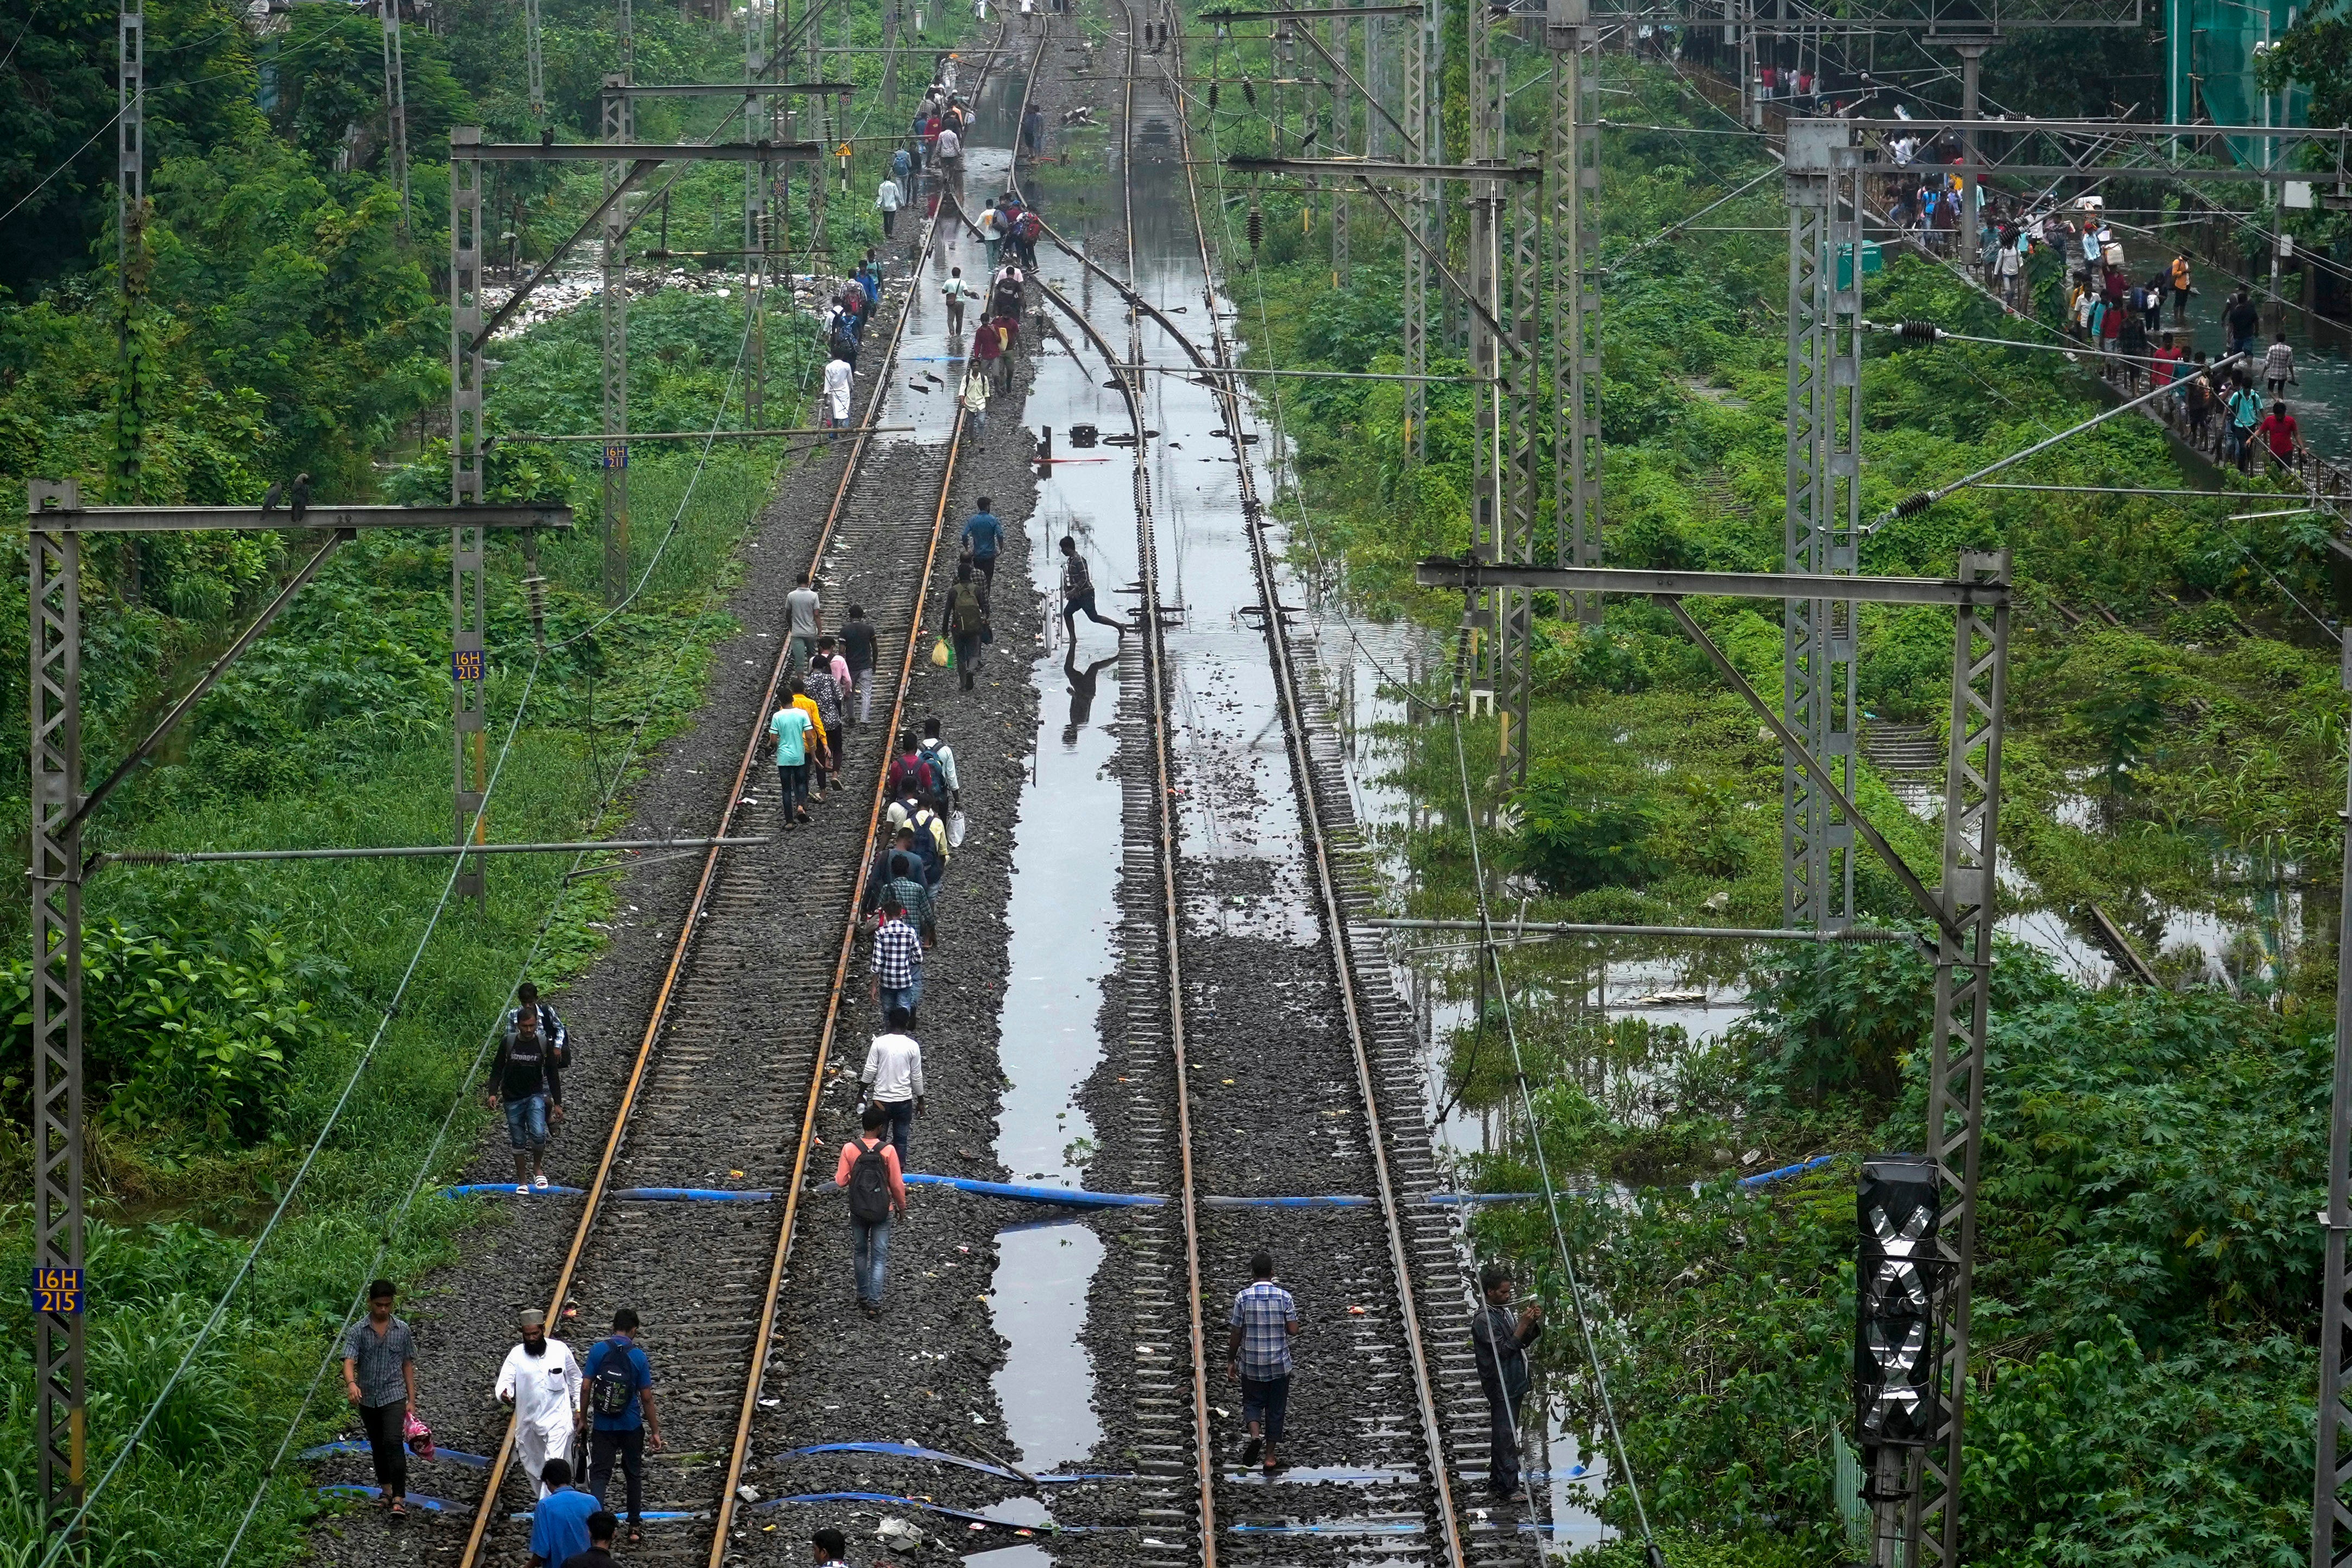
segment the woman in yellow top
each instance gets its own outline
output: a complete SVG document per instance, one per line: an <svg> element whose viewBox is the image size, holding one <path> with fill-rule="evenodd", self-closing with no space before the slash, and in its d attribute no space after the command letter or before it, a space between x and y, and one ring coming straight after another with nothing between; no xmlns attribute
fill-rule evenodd
<svg viewBox="0 0 2352 1568"><path fill-rule="evenodd" d="M798 679L792 681L792 706L803 711L809 719L809 784L806 796L812 804L823 800L822 785L828 774L839 772L838 760L834 756L816 701L804 691Z"/></svg>
<svg viewBox="0 0 2352 1568"><path fill-rule="evenodd" d="M2174 319L2177 325L2185 322L2188 301L2192 292L2190 264L2184 254L2176 254L2170 264L2170 278L2173 294Z"/></svg>

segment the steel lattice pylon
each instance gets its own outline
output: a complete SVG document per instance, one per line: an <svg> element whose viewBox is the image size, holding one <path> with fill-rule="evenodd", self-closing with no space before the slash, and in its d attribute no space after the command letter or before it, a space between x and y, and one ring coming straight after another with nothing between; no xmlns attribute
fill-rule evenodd
<svg viewBox="0 0 2352 1568"><path fill-rule="evenodd" d="M1990 990L1994 952L1997 838L2009 612L2005 602L1990 609L1976 603L1957 607L1942 857L1941 904L1960 936L1939 934L1927 1133L1943 1195L1937 1244L1945 1276L1933 1292L1940 1426L1920 1457L1905 1518L1911 1568L1955 1564L1959 1559L1959 1493ZM2011 567L2008 552L1961 554L1961 579L2007 584Z"/></svg>
<svg viewBox="0 0 2352 1568"><path fill-rule="evenodd" d="M79 1269L83 1266L81 1109L82 1078L81 951L81 831L72 818L80 803L81 775L79 715L79 539L69 531L41 531L36 521L28 538L30 606L30 878L33 899L32 1056L37 1269ZM86 1442L83 1327L79 1314L34 1312L39 1495L49 1528L58 1528L81 1501ZM36 479L28 483L28 504L35 514L52 498L78 507L79 496Z"/></svg>
<svg viewBox="0 0 2352 1568"><path fill-rule="evenodd" d="M1784 568L1792 573L1851 575L1857 568L1860 531L1860 332L1862 245L1856 148L1842 121L1790 121L1785 190L1790 219ZM1856 624L1851 601L1793 598L1785 604L1783 676L1785 721L1852 798L1854 782ZM1783 923L1839 931L1852 924L1855 835L1830 792L1815 786L1792 755L1784 759L1782 828Z"/></svg>
<svg viewBox="0 0 2352 1568"><path fill-rule="evenodd" d="M1586 0L1552 0L1546 36L1554 60L1548 155L1553 310L1551 331L1553 490L1556 561L1561 565L1599 565L1601 558L1598 311L1599 289L1590 264L1598 248L1591 204L1598 193L1600 171L1597 78L1598 30L1591 26ZM1600 619L1600 598L1578 595L1580 616L1589 621Z"/></svg>
<svg viewBox="0 0 2352 1568"><path fill-rule="evenodd" d="M410 196L409 157L404 97L404 69L398 0L379 0L384 100L386 109L388 153L402 201L402 223L408 222Z"/></svg>
<svg viewBox="0 0 2352 1568"><path fill-rule="evenodd" d="M1409 142L1402 155L1429 162L1442 161L1442 135L1436 117L1437 97L1431 89L1442 67L1443 30L1434 10L1406 21L1402 30L1401 74L1405 112L1401 119ZM1415 225L1423 245L1407 245L1407 292L1402 325L1404 368L1409 376L1426 376L1429 368L1427 324L1433 298L1432 267L1423 245L1443 253L1444 220L1435 179L1423 179L1410 200L1409 221ZM1406 426L1411 456L1417 462L1426 458L1427 383L1417 379L1406 383Z"/></svg>
<svg viewBox="0 0 2352 1568"><path fill-rule="evenodd" d="M482 163L464 151L481 142L479 128L456 127L451 130L451 496L454 506L484 504L483 362L477 342L482 324ZM476 831L486 787L485 677L483 645L484 530L462 526L451 531L452 577L453 803L457 844ZM480 857L460 865L455 887L456 894L486 900L486 868Z"/></svg>

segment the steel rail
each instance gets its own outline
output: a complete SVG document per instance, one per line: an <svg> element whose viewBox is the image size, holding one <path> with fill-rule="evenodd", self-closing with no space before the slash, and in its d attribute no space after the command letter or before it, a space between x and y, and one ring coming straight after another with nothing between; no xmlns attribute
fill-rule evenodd
<svg viewBox="0 0 2352 1568"><path fill-rule="evenodd" d="M1195 1482L1201 1509L1200 1560L1202 1568L1217 1568L1217 1544L1214 1498L1214 1446L1210 1410L1196 1180L1192 1162L1181 934L1181 906L1177 887L1172 766L1166 701L1167 655L1162 624L1149 471L1150 447L1140 380L1127 366L1141 356L1134 342L1123 358L1090 320L1041 278L1033 279L1040 291L1068 315L1101 354L1129 410L1135 439L1134 493L1139 541L1139 622L1153 766L1167 1004L1175 1092L1179 1178L1187 1283L1188 1342L1192 1368ZM1128 280L1120 281L1057 238L1055 243L1108 280L1129 306L1146 309L1133 285L1135 234L1131 161L1138 26L1131 10L1120 0L1129 16L1120 142L1122 200Z"/></svg>
<svg viewBox="0 0 2352 1568"><path fill-rule="evenodd" d="M1280 605L1279 585L1242 431L1243 406L1235 379L1220 375L1217 395L1225 410L1224 426L1233 447L1260 597L1267 612L1261 617L1273 662L1302 828L1312 852L1315 877L1368 1124L1367 1142L1375 1172L1382 1221L1396 1277L1402 1320L1423 1431L1438 1526L1449 1568L1465 1568L1463 1537L1453 1498L1442 1426L1419 1318L1410 1252L1403 1238L1382 1113L1368 1047L1360 983L1346 941L1348 924L1316 790L1297 670ZM1233 358L1218 316L1213 260L1200 205L1187 114L1181 94L1171 89L1215 362L1223 369ZM1178 59L1183 56L1183 18L1172 5Z"/></svg>
<svg viewBox="0 0 2352 1568"><path fill-rule="evenodd" d="M793 1247L830 1051L839 1029L843 997L858 928L856 910L864 888L863 868L871 861L887 797L887 767L877 771L853 895L812 1068L796 1152L753 1342L751 1366L714 1520L708 1568L723 1568L728 1553L728 1540L774 1332L777 1304ZM925 613L952 490L964 423L961 410L955 415L922 573L913 600L906 646L885 736L898 733L924 632ZM864 423L874 424L890 383L888 368L895 357L918 290L923 265L931 259L940 216L936 209L925 224L921 251L910 275L910 289L893 335L884 374L877 375ZM998 31L971 91L975 103L1004 41L1008 22L1001 12ZM846 471L834 507L837 516L848 489Z"/></svg>
<svg viewBox="0 0 2352 1568"><path fill-rule="evenodd" d="M723 850L715 847L708 852L656 996L549 1303L551 1321L559 1318L588 1240L601 1216L615 1163L675 994L683 974L718 875ZM824 1033L817 1049L801 1139L759 1333L753 1342L752 1365L737 1435L714 1520L710 1562L717 1568L723 1559L735 1486L739 1483L749 1437L749 1426L772 1335L776 1289L790 1244L829 1044L837 1020L841 986L858 923L853 897ZM766 733L765 723L791 664L789 639L780 639L780 646L751 721L743 752L714 837L727 837L745 796L746 785ZM515 1447L516 1421L511 1415L487 1472L481 1504L478 1509L457 1568L480 1568L488 1526L497 1513L496 1501ZM819 569L845 509L849 493L873 442L870 435L861 432L853 443L810 559L811 576ZM891 383L891 370L912 310L902 307L874 382L861 425L876 426ZM902 706L923 619L923 592L915 596L906 668L901 670L898 703ZM881 784L878 779L860 864L870 858L876 825L879 818ZM956 438L951 438L939 514L943 517L953 476ZM915 277L929 256L937 216L928 224ZM924 590L938 545L938 523L935 520L930 554L926 563ZM1004 23L1000 19L998 44L991 47L990 60L1001 45ZM854 879L862 892L863 876Z"/></svg>

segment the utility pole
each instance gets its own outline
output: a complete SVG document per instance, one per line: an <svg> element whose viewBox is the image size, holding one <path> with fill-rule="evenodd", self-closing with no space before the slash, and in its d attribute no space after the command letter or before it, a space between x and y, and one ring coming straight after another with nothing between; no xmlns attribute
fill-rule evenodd
<svg viewBox="0 0 2352 1568"><path fill-rule="evenodd" d="M546 115L543 83L543 62L541 21L541 0L524 0L527 48L527 83L530 111L535 127L545 123Z"/></svg>
<svg viewBox="0 0 2352 1568"><path fill-rule="evenodd" d="M746 383L746 425L754 429L765 426L766 355L764 291L772 227L768 212L769 195L773 185L772 164L745 164L745 205L743 237L746 302L751 365ZM760 79L762 71L773 70L772 47L763 34L761 0L750 0L744 20L746 81ZM760 117L772 111L773 100L747 98L742 108L747 130L756 140L763 132Z"/></svg>
<svg viewBox="0 0 2352 1568"><path fill-rule="evenodd" d="M1436 85L1442 69L1443 36L1441 10L1433 5L1420 16L1407 18L1403 26L1402 72L1404 105L1403 128L1409 142L1402 151L1405 157L1437 163L1443 156ZM1408 246L1407 293L1402 324L1404 368L1409 375L1421 378L1428 374L1428 325L1432 305L1441 298L1432 288L1431 250L1443 255L1444 217L1437 180L1423 178L1408 199L1407 217L1421 243ZM1427 383L1417 379L1406 383L1406 439L1415 463L1426 459Z"/></svg>
<svg viewBox="0 0 2352 1568"><path fill-rule="evenodd" d="M613 199L630 172L627 162L605 163L604 191L606 199L600 256L602 322L601 403L603 422L602 476L603 590L606 605L617 605L627 595L630 556L627 465L627 319L625 201ZM625 70L606 79L602 104L602 138L610 144L630 142L631 99L618 89L630 80ZM630 0L620 0L625 28ZM624 31L624 61L629 58L628 34Z"/></svg>
<svg viewBox="0 0 2352 1568"><path fill-rule="evenodd" d="M1784 191L1790 220L1784 554L1788 572L1843 576L1857 571L1862 521L1860 508L1862 226L1859 153L1847 121L1790 118ZM1822 598L1788 599L1784 613L1783 701L1787 725L1829 769L1850 800L1854 782L1856 624L1852 602ZM1819 786L1791 752L1783 760L1782 853L1784 923L1842 931L1852 922L1854 825L1842 818L1835 794Z"/></svg>
<svg viewBox="0 0 2352 1568"><path fill-rule="evenodd" d="M1335 182L1330 211L1333 288L1347 289L1352 278L1349 247L1348 185L1345 182ZM1336 69L1330 96L1333 154L1345 156L1353 141L1352 101ZM1329 18L1330 53L1336 60L1346 62L1350 53L1349 20L1345 17ZM1367 110L1367 124L1377 116Z"/></svg>
<svg viewBox="0 0 2352 1568"><path fill-rule="evenodd" d="M381 25L384 100L387 126L387 147L394 181L400 190L404 232L409 224L410 189L407 134L404 101L404 69L403 61L399 0L378 0Z"/></svg>
<svg viewBox="0 0 2352 1568"><path fill-rule="evenodd" d="M1600 159L1597 95L1598 30L1591 24L1589 0L1549 0L1546 40L1553 59L1548 159L1551 195L1550 226L1552 282L1551 354L1553 475L1556 560L1560 565L1597 566L1601 560L1599 391L1600 365L1596 327L1600 291L1591 265L1598 248L1591 204L1599 190ZM1579 617L1597 624L1602 611L1598 595L1578 595Z"/></svg>
<svg viewBox="0 0 2352 1568"><path fill-rule="evenodd" d="M2325 1264L2310 1568L2344 1568L2352 1562L2352 1510L2344 1500L2347 1481L2352 1481L2352 1464L2346 1464L2344 1436L2352 1422L2346 1396L2352 1392L2352 1279L2347 1279L2347 1243L2352 1233L2352 892L2347 892L2339 910L2336 1016L2326 1206L2320 1215L2325 1234ZM2352 798L2348 798L2343 857L2346 879L2340 886L2352 890ZM2352 691L2352 626L2341 633L2341 683Z"/></svg>
<svg viewBox="0 0 2352 1568"><path fill-rule="evenodd" d="M1971 129L1962 132L1964 157L1961 210L1957 239L1965 264L1972 273L1980 271L1982 252L1978 235L1981 225L1979 177L1973 169L1978 147L1977 133ZM1983 55L1999 41L1995 38L1960 41L1954 46L1962 62L1962 120L1973 121L1980 118L1979 89L1980 65Z"/></svg>
<svg viewBox="0 0 2352 1568"><path fill-rule="evenodd" d="M478 127L452 127L450 189L452 394L450 443L453 506L481 506L486 495L481 345L483 261L481 165L463 152L481 141ZM487 790L483 595L486 538L481 528L460 525L451 530L452 590L453 806L457 844L466 843L481 811ZM487 890L485 864L479 858L461 862L453 891L486 910Z"/></svg>
<svg viewBox="0 0 2352 1568"><path fill-rule="evenodd" d="M152 263L145 242L144 154L143 0L123 0L118 14L118 141L117 215L119 317L116 447L110 466L125 494L115 499L137 500L143 462L146 366L140 328ZM135 597L137 551L135 540L123 542L121 585Z"/></svg>

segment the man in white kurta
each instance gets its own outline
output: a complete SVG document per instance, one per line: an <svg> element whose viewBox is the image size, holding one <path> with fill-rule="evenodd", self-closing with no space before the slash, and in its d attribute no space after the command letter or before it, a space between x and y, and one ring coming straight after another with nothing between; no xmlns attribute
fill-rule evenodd
<svg viewBox="0 0 2352 1568"><path fill-rule="evenodd" d="M546 1339L543 1311L532 1308L521 1313L522 1341L507 1354L494 1390L498 1400L513 1405L516 1416L516 1459L536 1481L550 1458L569 1458L584 1409L583 1374L578 1362L569 1344ZM544 1499L549 1489L541 1482L537 1495Z"/></svg>

